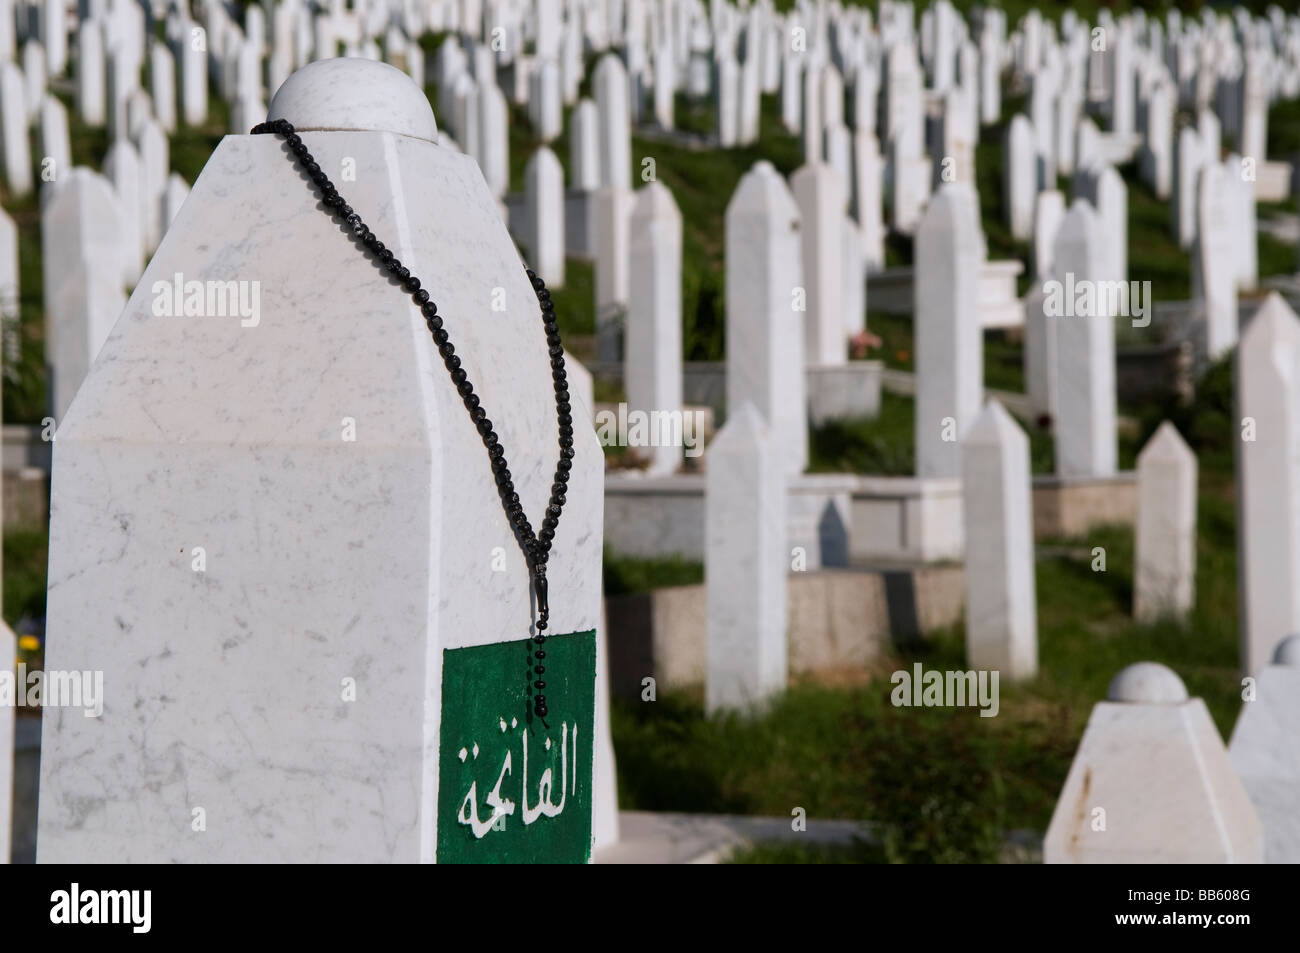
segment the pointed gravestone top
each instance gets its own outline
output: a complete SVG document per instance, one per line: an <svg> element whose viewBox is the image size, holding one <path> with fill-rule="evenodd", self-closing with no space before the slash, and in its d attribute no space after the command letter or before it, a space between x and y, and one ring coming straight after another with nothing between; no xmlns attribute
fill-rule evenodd
<svg viewBox="0 0 1300 953"><path fill-rule="evenodd" d="M390 132L436 142L438 132L432 108L423 93L404 72L384 63L356 58L335 58L311 63L293 74L281 85L270 105L267 120L286 119L299 131L359 131Z"/></svg>
<svg viewBox="0 0 1300 953"><path fill-rule="evenodd" d="M1142 662L1128 666L1116 675L1110 684L1107 695L1108 701L1145 704L1177 704L1187 701L1188 693L1180 677L1165 665L1152 662Z"/></svg>
<svg viewBox="0 0 1300 953"><path fill-rule="evenodd" d="M976 194L970 184L954 182L944 185L930 201L917 232L916 241L918 249L927 245L934 251L935 246L931 245L937 235L952 236L944 242L956 252L978 250L982 256L985 247L983 235L978 223L978 203ZM927 260L928 256L918 255L918 260Z"/></svg>
<svg viewBox="0 0 1300 953"><path fill-rule="evenodd" d="M972 425L965 438L966 444L989 446L1002 446L1024 442L1027 438L1023 431L998 400L990 400Z"/></svg>
<svg viewBox="0 0 1300 953"><path fill-rule="evenodd" d="M1297 316L1284 299L1276 292L1271 292L1257 310L1253 319L1242 336L1241 343L1242 350L1253 350L1259 348L1270 348L1277 344L1285 344L1295 347L1300 336L1300 326L1297 322Z"/></svg>
<svg viewBox="0 0 1300 953"><path fill-rule="evenodd" d="M721 429L709 447L710 456L717 456L723 454L741 454L758 457L767 445L767 426L761 415L751 402L747 401L736 411L728 415L726 426Z"/></svg>
<svg viewBox="0 0 1300 953"><path fill-rule="evenodd" d="M1058 229L1053 251L1054 269L1059 272L1073 271L1080 278L1094 278L1093 269L1100 251L1100 244L1098 240L1098 217L1092 205L1084 199L1075 199L1071 204Z"/></svg>
<svg viewBox="0 0 1300 953"><path fill-rule="evenodd" d="M648 184L638 192L632 215L634 222L655 221L680 219L680 212L671 191L660 182L655 181ZM633 230L633 240L636 240L636 227L634 223Z"/></svg>
<svg viewBox="0 0 1300 953"><path fill-rule="evenodd" d="M738 227L748 227L755 220L783 219L798 220L800 211L787 185L771 163L765 160L759 160L741 178L726 210L727 221Z"/></svg>
<svg viewBox="0 0 1300 953"><path fill-rule="evenodd" d="M1140 469L1145 463L1174 463L1192 466L1196 465L1196 457L1174 425L1168 421L1163 421L1138 455L1138 465Z"/></svg>

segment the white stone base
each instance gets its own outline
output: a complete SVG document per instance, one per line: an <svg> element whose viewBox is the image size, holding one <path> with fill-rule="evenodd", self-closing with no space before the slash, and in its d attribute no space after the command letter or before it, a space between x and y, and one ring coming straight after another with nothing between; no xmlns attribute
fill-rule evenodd
<svg viewBox="0 0 1300 953"><path fill-rule="evenodd" d="M842 365L808 367L805 375L809 421L814 426L821 426L829 421L877 417L880 409L881 378L882 362L872 361L851 361Z"/></svg>

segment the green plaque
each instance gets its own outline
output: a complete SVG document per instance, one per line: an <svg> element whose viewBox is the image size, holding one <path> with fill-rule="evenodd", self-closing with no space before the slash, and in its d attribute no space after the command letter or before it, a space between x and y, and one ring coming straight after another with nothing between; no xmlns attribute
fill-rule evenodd
<svg viewBox="0 0 1300 953"><path fill-rule="evenodd" d="M437 856L438 863L586 863L591 853L596 641L593 630L549 637L545 643L547 727L533 715L529 687L534 678L531 639L444 650L440 739Z"/></svg>

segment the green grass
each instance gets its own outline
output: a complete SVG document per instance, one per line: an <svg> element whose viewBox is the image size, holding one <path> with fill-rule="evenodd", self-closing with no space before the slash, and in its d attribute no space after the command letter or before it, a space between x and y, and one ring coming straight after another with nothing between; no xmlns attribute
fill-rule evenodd
<svg viewBox="0 0 1300 953"><path fill-rule="evenodd" d="M1102 527L1079 539L1041 542L1037 564L1039 675L1023 685L1001 683L998 716L982 719L974 709L894 708L889 674L919 661L927 669L966 670L962 625L932 634L921 644L893 647L854 685L797 683L761 713L706 716L699 688L660 693L656 703L615 702L613 713L622 808L628 809L759 814L786 818L799 806L812 818L870 821L882 832L879 845L761 844L738 855L737 862L984 862L997 860L1009 831L1044 832L1088 717L1117 672L1136 661L1159 661L1175 669L1193 696L1203 698L1222 737L1229 736L1241 706L1237 622L1231 358L1226 358L1210 369L1192 407L1149 407L1138 440L1121 444L1121 462L1131 466L1131 454L1164 416L1173 420L1200 458L1195 612L1183 623L1139 624L1132 619L1134 544L1132 528ZM904 398L891 398L882 413L883 425L905 435ZM1104 550L1104 570L1097 564L1096 549Z"/></svg>
<svg viewBox="0 0 1300 953"><path fill-rule="evenodd" d="M603 564L604 593L608 596L615 596L646 592L657 588L701 584L704 579L704 568L702 563L677 556L652 558L641 558L616 555L606 548Z"/></svg>
<svg viewBox="0 0 1300 953"><path fill-rule="evenodd" d="M877 418L834 421L809 430L809 473L862 473L903 476L915 473L914 450L914 403L912 399L885 391L881 395L881 412Z"/></svg>
<svg viewBox="0 0 1300 953"><path fill-rule="evenodd" d="M1289 158L1300 151L1300 99L1275 102L1270 106L1267 135L1267 151L1269 156L1275 159Z"/></svg>
<svg viewBox="0 0 1300 953"><path fill-rule="evenodd" d="M655 703L615 702L614 717L621 805L626 809L757 814L784 817L801 806L809 817L872 821L883 831L882 845L833 848L764 845L739 857L742 862L987 862L997 859L1005 834L1016 829L1044 832L1090 712L1118 671L1136 661L1153 660L1172 665L1193 695L1203 697L1222 736L1229 734L1240 707L1235 608L1234 518L1230 487L1221 473L1209 472L1202 478L1199 521L1197 613L1187 624L1138 625L1131 619L1133 540L1131 529L1102 528L1082 540L1058 541L1037 564L1040 675L1024 685L1000 684L998 716L982 719L975 709L904 708L891 705L889 671L908 668L918 660L927 669L965 670L961 626L934 635L928 644L891 653L867 684L850 688L797 684L756 717L704 714L698 691L662 692ZM1095 546L1105 549L1105 572L1093 571Z"/></svg>
<svg viewBox="0 0 1300 953"><path fill-rule="evenodd" d="M4 597L3 601L5 621L15 628L19 620L25 617L35 619L43 618L45 614L48 552L48 529L43 527L38 529L9 530L3 536Z"/></svg>

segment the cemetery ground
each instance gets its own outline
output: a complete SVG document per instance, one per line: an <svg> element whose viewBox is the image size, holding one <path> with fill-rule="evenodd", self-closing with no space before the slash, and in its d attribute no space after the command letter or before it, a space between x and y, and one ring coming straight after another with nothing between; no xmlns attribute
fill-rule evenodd
<svg viewBox="0 0 1300 953"><path fill-rule="evenodd" d="M1121 407L1120 468L1132 470L1137 452L1161 420L1172 419L1199 459L1196 609L1185 623L1139 624L1132 619L1134 530L1107 526L1080 538L1047 541L1036 548L1040 674L1024 684L1001 683L998 716L984 719L977 708L895 708L890 702L894 670L967 668L961 624L891 648L868 669L795 679L785 694L760 714L705 715L703 689L660 691L655 701L613 701L613 726L622 809L788 816L801 807L809 818L867 821L872 837L847 847L758 845L734 857L738 862L980 862L1034 858L1017 845L1040 842L1090 712L1117 671L1139 660L1158 660L1176 669L1191 695L1203 697L1222 736L1229 736L1240 706L1231 358L1214 366L1185 407L1172 398ZM678 97L675 134L633 137L633 163L669 186L682 212L683 357L687 360L720 360L723 355L723 216L738 179L760 158L786 176L803 163L800 141L783 131L776 97L764 96L760 140L748 148L701 150L692 144L712 130L712 108ZM19 201L0 195L19 228L22 358L4 370L4 422L39 426L45 413L39 212L35 196ZM886 391L878 418L832 424L811 433L811 471L912 474L913 401ZM1189 298L1188 256L1168 235L1168 204L1156 200L1129 165L1120 169L1129 191L1129 274L1152 282L1155 301ZM41 632L46 588L47 529L7 523L3 541L5 616L19 634ZM983 129L975 158L990 259L1029 257L1028 245L1012 241L1001 214L1000 163L1004 124L1020 107L1008 98L1003 124ZM569 259L565 286L553 293L568 348L580 361L595 354L592 265ZM681 559L639 560L605 554L606 595L701 582L703 566ZM212 96L209 119L201 129L182 127L171 140L172 167L192 183L228 124L221 98ZM991 389L1023 392L1022 353L1017 336L997 331L985 333L985 386ZM867 326L882 342L869 356L904 372L913 366L911 318L870 312ZM1285 103L1269 112L1270 156L1300 153L1300 103ZM538 144L520 106L510 106L510 191L522 191L524 163ZM103 132L84 127L69 110L74 163L100 167L107 146ZM1259 277L1295 272L1296 248L1260 231ZM1035 474L1053 469L1052 435L1038 421L1024 421ZM911 264L910 242L890 238L887 264ZM568 172L567 114L564 131L551 146ZM597 381L596 400L618 399L618 389ZM432 33L420 41L430 55L445 35ZM1295 210L1260 205L1260 220ZM35 663L40 647L28 638L23 652ZM1120 320L1117 341L1132 340L1132 331ZM1013 20L1022 10L1015 2L1004 4ZM57 92L71 106L70 89Z"/></svg>

